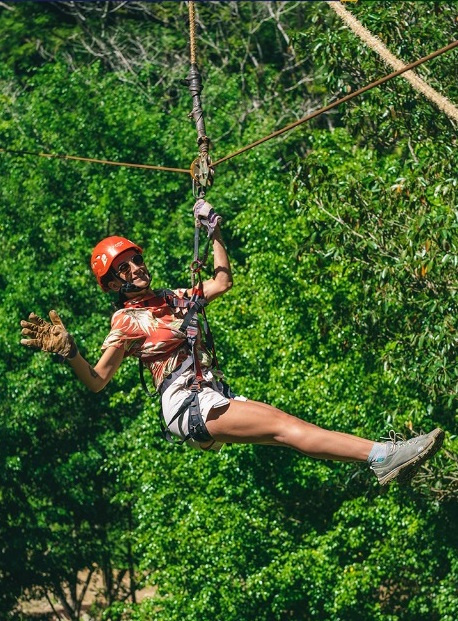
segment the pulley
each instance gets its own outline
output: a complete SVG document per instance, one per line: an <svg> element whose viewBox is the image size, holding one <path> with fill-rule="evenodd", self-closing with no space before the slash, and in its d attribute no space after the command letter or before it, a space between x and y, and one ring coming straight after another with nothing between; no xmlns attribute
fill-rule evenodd
<svg viewBox="0 0 458 621"><path fill-rule="evenodd" d="M209 154L205 152L201 154L191 162L190 172L192 180L194 198L204 198L206 191L212 186L214 177L214 170L212 167L212 163Z"/></svg>

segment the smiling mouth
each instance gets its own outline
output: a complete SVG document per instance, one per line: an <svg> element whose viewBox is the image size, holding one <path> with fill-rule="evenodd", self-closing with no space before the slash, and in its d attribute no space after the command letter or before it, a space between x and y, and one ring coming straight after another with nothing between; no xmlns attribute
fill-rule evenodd
<svg viewBox="0 0 458 621"><path fill-rule="evenodd" d="M143 271L136 274L136 275L132 277L132 283L134 283L137 281L146 282L148 285L152 279L147 271Z"/></svg>

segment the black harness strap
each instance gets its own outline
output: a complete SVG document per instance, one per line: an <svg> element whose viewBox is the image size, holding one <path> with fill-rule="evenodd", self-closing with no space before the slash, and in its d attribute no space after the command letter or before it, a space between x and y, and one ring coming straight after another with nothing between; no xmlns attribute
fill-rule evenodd
<svg viewBox="0 0 458 621"><path fill-rule="evenodd" d="M174 371L165 378L161 384L158 389L158 393L162 396L171 384L187 370L191 367L193 363L193 359L192 355L189 355Z"/></svg>
<svg viewBox="0 0 458 621"><path fill-rule="evenodd" d="M180 332L186 333L187 328L191 323L195 317L196 313L202 313L204 308L208 303L206 299L202 297L199 297L194 300L189 301L189 305L190 307L186 315L180 328Z"/></svg>
<svg viewBox="0 0 458 621"><path fill-rule="evenodd" d="M198 391L196 391L191 388L192 392L191 393L192 400L189 406L189 412L188 425L189 437L198 442L205 442L213 439L207 429L202 417L198 395Z"/></svg>
<svg viewBox="0 0 458 621"><path fill-rule="evenodd" d="M147 396L151 398L156 398L160 395L159 394L158 392L154 392L154 393L149 390L144 376L144 366L145 366L140 357L139 359L139 374L142 387Z"/></svg>
<svg viewBox="0 0 458 621"><path fill-rule="evenodd" d="M191 438L190 433L181 440L176 440L169 430L169 426L177 419L184 415L185 411L191 408L191 405L194 400L194 394L191 394L185 399L179 409L173 417L168 425L166 426L161 407L160 418L161 431L164 438L171 443L177 443L181 445Z"/></svg>

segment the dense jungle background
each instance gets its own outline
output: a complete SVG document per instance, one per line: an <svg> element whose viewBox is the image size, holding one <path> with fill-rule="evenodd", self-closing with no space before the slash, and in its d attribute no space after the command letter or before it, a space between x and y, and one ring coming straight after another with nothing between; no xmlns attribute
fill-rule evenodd
<svg viewBox="0 0 458 621"><path fill-rule="evenodd" d="M70 368L46 354L21 347L19 322L33 310L43 316L56 308L87 359L95 363L110 325L111 301L97 286L88 266L92 247L107 234L122 234L142 244L157 286L188 286L193 243L192 193L189 176L1 152L0 360L0 619L27 620L26 602L43 598L55 612L35 614L35 619L64 618L112 621L375 620L453 621L458 618L457 295L458 239L456 126L400 77L306 124L220 166L208 198L224 218L224 232L234 269L235 287L208 309L222 368L234 390L326 427L378 439L394 429L408 437L439 425L448 432L444 448L408 487L381 488L364 465L320 462L283 449L229 445L217 456L167 444L159 435L158 404L142 394L136 361L128 359L106 390L94 396L75 380ZM180 82L189 73L188 10L185 2L0 2L1 149L42 152L187 168L198 153L188 90ZM198 63L204 79L203 106L215 160L392 71L347 29L326 2L240 2L198 2ZM397 56L408 63L454 41L458 16L457 3L386 1L346 3L346 7ZM449 99L457 103L455 51L422 65L417 73ZM82 606L84 590L97 575L101 590L88 609ZM150 586L151 595L140 600L138 592Z"/></svg>

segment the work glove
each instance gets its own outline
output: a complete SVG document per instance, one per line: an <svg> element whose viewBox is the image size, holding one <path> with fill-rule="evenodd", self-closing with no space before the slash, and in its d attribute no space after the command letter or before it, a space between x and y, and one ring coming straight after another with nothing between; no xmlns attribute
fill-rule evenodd
<svg viewBox="0 0 458 621"><path fill-rule="evenodd" d="M195 204L193 209L197 227L198 226L203 226L207 231L209 239L213 236L216 226L222 222L222 217L216 214L211 204L203 199L198 199Z"/></svg>
<svg viewBox="0 0 458 621"><path fill-rule="evenodd" d="M45 351L58 354L64 358L71 359L77 355L78 351L76 344L72 336L66 331L65 327L56 311L52 310L48 313L52 323L50 323L41 318L34 313L30 313L28 321L21 320L22 335L29 337L28 339L21 339L21 344L31 347L35 347Z"/></svg>

